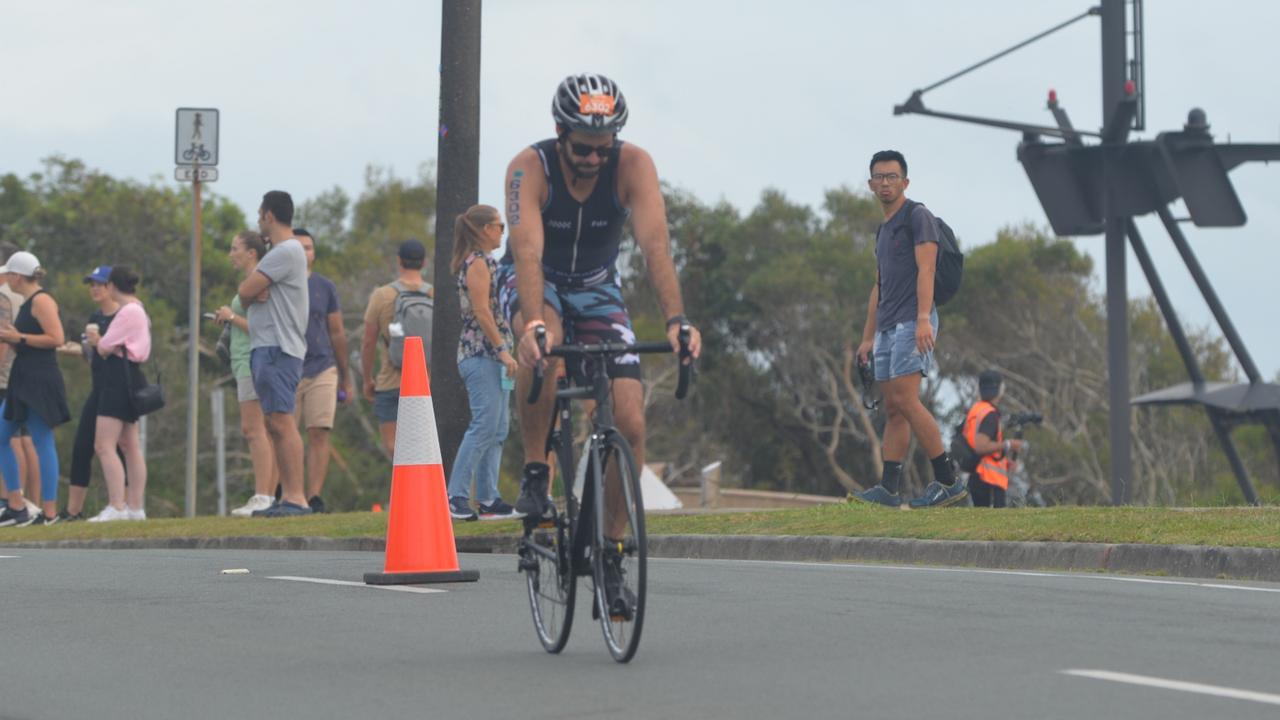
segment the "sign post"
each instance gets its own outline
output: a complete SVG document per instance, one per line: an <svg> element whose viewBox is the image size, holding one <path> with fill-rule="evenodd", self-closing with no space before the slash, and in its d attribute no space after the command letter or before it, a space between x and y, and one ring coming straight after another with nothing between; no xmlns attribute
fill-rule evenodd
<svg viewBox="0 0 1280 720"><path fill-rule="evenodd" d="M196 513L196 472L197 462L199 379L199 325L201 313L201 183L217 181L219 110L210 108L178 108L176 112L175 139L175 178L181 181L190 181L193 187L193 216L190 258L188 360L188 402L185 481L185 517L194 517Z"/></svg>

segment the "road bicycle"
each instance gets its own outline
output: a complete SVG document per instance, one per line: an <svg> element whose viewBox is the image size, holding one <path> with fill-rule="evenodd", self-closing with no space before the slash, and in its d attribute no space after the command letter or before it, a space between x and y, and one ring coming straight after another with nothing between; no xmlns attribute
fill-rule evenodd
<svg viewBox="0 0 1280 720"><path fill-rule="evenodd" d="M559 377L546 449L553 468L548 492L552 495L553 516L524 519L524 534L518 545L518 568L525 576L534 627L546 652L557 654L566 646L573 623L578 575L591 578L594 618L599 621L607 648L616 662L630 662L638 647L645 614L647 567L647 546L639 471L631 447L614 424L610 382L605 361L615 356L634 353L671 353L669 342L572 344L547 349L545 328L537 327L535 337L543 354L561 358L577 367ZM589 433L581 448L586 457L581 476L581 498L575 489L572 405L572 400L594 402ZM686 396L693 373L693 360L689 349L690 327L682 324L679 332L680 364L676 393L677 400ZM542 393L542 368L536 368L528 400L533 405Z"/></svg>

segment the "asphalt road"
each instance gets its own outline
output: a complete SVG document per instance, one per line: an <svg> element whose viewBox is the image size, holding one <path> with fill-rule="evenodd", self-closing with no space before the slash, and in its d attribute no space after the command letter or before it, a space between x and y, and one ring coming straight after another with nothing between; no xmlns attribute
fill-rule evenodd
<svg viewBox="0 0 1280 720"><path fill-rule="evenodd" d="M545 655L533 634L522 584L512 556L462 555L462 566L480 570L480 582L421 593L360 585L363 572L382 569L380 554L327 552L0 550L6 627L0 646L0 718L192 718L744 718L1270 718L1280 716L1276 663L1280 655L1280 585L941 568L667 560L652 561L649 611L639 655L627 667L613 664L584 603L564 654Z"/></svg>

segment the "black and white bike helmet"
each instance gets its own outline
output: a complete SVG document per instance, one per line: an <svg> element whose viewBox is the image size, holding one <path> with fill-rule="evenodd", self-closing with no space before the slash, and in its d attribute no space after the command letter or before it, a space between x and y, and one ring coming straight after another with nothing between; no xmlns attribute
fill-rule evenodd
<svg viewBox="0 0 1280 720"><path fill-rule="evenodd" d="M628 110L626 102L616 83L604 75L596 74L580 74L567 77L559 86L553 99L552 113L556 123L572 131L615 134L623 128L628 117Z"/></svg>

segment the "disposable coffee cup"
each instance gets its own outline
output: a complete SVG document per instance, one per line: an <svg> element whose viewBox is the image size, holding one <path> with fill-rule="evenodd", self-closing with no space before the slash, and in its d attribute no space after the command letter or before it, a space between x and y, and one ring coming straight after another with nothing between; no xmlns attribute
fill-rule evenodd
<svg viewBox="0 0 1280 720"><path fill-rule="evenodd" d="M100 329L98 323L88 323L85 328L85 334L100 334Z"/></svg>

